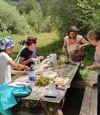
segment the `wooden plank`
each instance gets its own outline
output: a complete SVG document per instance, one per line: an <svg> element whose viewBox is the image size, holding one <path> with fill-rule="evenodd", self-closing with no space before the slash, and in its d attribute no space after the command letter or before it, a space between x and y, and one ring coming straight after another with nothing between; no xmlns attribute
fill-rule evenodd
<svg viewBox="0 0 100 115"><path fill-rule="evenodd" d="M60 72L60 76L64 78L68 78L67 77L69 78L67 85L70 85L79 67L80 63L75 64L77 65L68 64L67 67L60 69L58 75ZM56 99L49 98L45 98L44 96L41 97L41 101L47 102L60 103L61 101L64 97L67 91L67 87L65 90L61 91L60 92L60 96Z"/></svg>
<svg viewBox="0 0 100 115"><path fill-rule="evenodd" d="M43 102L40 102L42 107L43 108L46 115L63 115L63 113L61 109L58 109L59 104L55 104Z"/></svg>
<svg viewBox="0 0 100 115"><path fill-rule="evenodd" d="M86 80L86 85L90 87L94 87L97 83L97 79L98 75L97 74L93 74L93 75L88 76Z"/></svg>
<svg viewBox="0 0 100 115"><path fill-rule="evenodd" d="M97 89L96 88L94 89L87 86L86 86L84 95L82 104L81 108L80 113L79 115L97 115Z"/></svg>
<svg viewBox="0 0 100 115"><path fill-rule="evenodd" d="M63 114L62 110L59 110L57 111L58 115L63 115Z"/></svg>
<svg viewBox="0 0 100 115"><path fill-rule="evenodd" d="M65 90L61 91L60 92L60 96L56 99L46 98L43 96L45 91L45 88L41 87L36 87L38 86L34 87L33 87L31 95L28 96L24 98L21 99L24 100L30 100L37 101L35 100L39 101L43 101L56 103L60 103L62 99L65 95L67 91L67 87ZM79 67L80 63L77 63L75 67L75 65L73 66L72 64L68 64L67 67L65 67L61 69L60 68L58 75L59 73L61 77L67 78L68 76L69 79L67 85L70 85Z"/></svg>
<svg viewBox="0 0 100 115"><path fill-rule="evenodd" d="M30 95L26 97L22 98L22 100L30 100L39 101L40 99L43 95L43 93L44 93L46 88L44 87L35 86L32 88L32 92L31 95Z"/></svg>
<svg viewBox="0 0 100 115"><path fill-rule="evenodd" d="M61 108L60 106L63 105L64 101L61 105L61 101L62 102L64 98L68 88L65 86L65 89L63 90L59 90L60 94L60 95L59 97L55 99L51 98L46 98L44 97L44 93L46 89L43 87L39 87L37 86L32 88L32 92L31 95L27 96L28 97L21 98L21 100L23 104L22 103L23 107L25 106L30 107L32 106L29 106L33 104L34 107L34 104L39 104L43 107L46 113L49 113L46 115L59 115L64 114L60 111L58 111L59 106ZM76 63L75 65L71 64L69 64L65 67L64 68L62 67L59 71L58 69L59 73L59 77L67 78L69 79L67 84L66 85L70 85L72 81L75 76L76 72L77 72L80 65L80 63Z"/></svg>
<svg viewBox="0 0 100 115"><path fill-rule="evenodd" d="M90 87L86 87L85 90L85 91L82 103L81 110L79 115L89 115L90 110L90 106L91 102L90 103L91 99L91 93L92 89Z"/></svg>
<svg viewBox="0 0 100 115"><path fill-rule="evenodd" d="M70 85L72 81L75 76L75 75L77 72L79 68L80 64L81 63L76 63L76 65L68 64L67 67L63 68L60 69L58 73L59 77L68 78L69 79L67 83L67 85Z"/></svg>
<svg viewBox="0 0 100 115"><path fill-rule="evenodd" d="M90 115L97 115L97 88L92 89L92 93L91 102L90 112Z"/></svg>

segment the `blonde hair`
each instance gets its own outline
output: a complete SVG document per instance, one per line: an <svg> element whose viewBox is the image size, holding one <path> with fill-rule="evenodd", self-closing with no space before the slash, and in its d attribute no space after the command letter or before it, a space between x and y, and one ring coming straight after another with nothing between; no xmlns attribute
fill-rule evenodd
<svg viewBox="0 0 100 115"><path fill-rule="evenodd" d="M100 32L98 32L94 30L89 30L91 31L88 31L87 35L87 39L93 39L100 40Z"/></svg>

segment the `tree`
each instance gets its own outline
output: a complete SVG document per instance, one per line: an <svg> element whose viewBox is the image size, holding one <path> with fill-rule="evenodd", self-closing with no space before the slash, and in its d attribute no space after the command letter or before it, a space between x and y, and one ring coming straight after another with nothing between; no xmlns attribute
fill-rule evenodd
<svg viewBox="0 0 100 115"><path fill-rule="evenodd" d="M0 2L1 5L0 10L0 30L2 31L6 31L4 30L9 31L11 31L13 33L25 33L29 32L29 26L26 21L23 15L22 17L17 10L15 6L12 6L8 4L2 0Z"/></svg>
<svg viewBox="0 0 100 115"><path fill-rule="evenodd" d="M21 14L25 15L26 18L28 23L31 27L33 29L38 32L40 32L41 31L43 18L41 9L40 4L40 3L35 0L28 0L24 1L26 0L21 0L18 5L18 9L20 13Z"/></svg>
<svg viewBox="0 0 100 115"><path fill-rule="evenodd" d="M18 5L17 7L20 13L23 14L28 14L32 11L36 12L37 13L41 12L41 10L39 2L36 1L38 0L21 0Z"/></svg>
<svg viewBox="0 0 100 115"><path fill-rule="evenodd" d="M90 28L92 28L96 30L100 31L100 1L99 0L95 0L93 3L95 4L93 4L94 6L93 15L93 19L90 20L90 25L91 23Z"/></svg>
<svg viewBox="0 0 100 115"><path fill-rule="evenodd" d="M97 9L93 15L93 19L91 21L90 19L91 26L90 24L90 28L100 31L100 10L98 8L98 11Z"/></svg>
<svg viewBox="0 0 100 115"><path fill-rule="evenodd" d="M43 12L45 12L42 14L51 15L53 19L53 20L56 24L56 26L61 37L64 37L66 33L69 26L72 25L79 25L79 21L78 23L77 19L79 11L79 7L77 7L77 0L60 0L62 1L56 0L52 1L48 0L44 0L42 3Z"/></svg>
<svg viewBox="0 0 100 115"><path fill-rule="evenodd" d="M54 20L52 21L55 21L57 29L58 29L58 33L59 32L61 37L64 37L67 31L67 30L70 25L75 25L79 28L80 28L81 35L82 34L86 34L90 27L94 25L93 21L95 18L94 19L94 14L96 15L94 11L95 11L97 6L99 2L100 1L96 0L97 1L94 5L94 0L56 0L52 1L48 0L43 0L41 4L42 4L43 13L45 16L45 14L47 15L51 15ZM97 18L99 18L100 17L99 14L97 14ZM90 24L90 20L92 21Z"/></svg>

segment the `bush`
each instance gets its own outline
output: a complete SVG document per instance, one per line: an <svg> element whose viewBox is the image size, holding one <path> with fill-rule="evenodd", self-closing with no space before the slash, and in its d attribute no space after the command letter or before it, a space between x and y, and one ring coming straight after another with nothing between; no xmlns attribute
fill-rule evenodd
<svg viewBox="0 0 100 115"><path fill-rule="evenodd" d="M30 28L25 19L23 15L22 17L17 10L15 6L12 6L8 4L2 0L0 2L1 5L0 10L0 31L4 32L5 31L11 31L13 33L21 33L21 34L29 32L29 30Z"/></svg>

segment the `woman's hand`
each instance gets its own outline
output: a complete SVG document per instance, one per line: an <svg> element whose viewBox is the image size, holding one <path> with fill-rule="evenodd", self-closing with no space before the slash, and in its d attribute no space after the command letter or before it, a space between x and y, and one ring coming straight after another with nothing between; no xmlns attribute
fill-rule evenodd
<svg viewBox="0 0 100 115"><path fill-rule="evenodd" d="M20 71L20 73L18 74L23 75L27 75L27 71L23 70L25 71Z"/></svg>
<svg viewBox="0 0 100 115"><path fill-rule="evenodd" d="M40 60L44 60L46 58L44 56L40 56L38 57Z"/></svg>
<svg viewBox="0 0 100 115"><path fill-rule="evenodd" d="M76 50L80 50L81 49L85 47L82 45L78 45L76 48Z"/></svg>
<svg viewBox="0 0 100 115"><path fill-rule="evenodd" d="M25 65L23 65L23 69L26 71L30 70L29 69L29 67Z"/></svg>
<svg viewBox="0 0 100 115"><path fill-rule="evenodd" d="M25 65L19 64L18 65L19 69L25 69L23 70L28 71L29 69L29 67Z"/></svg>
<svg viewBox="0 0 100 115"><path fill-rule="evenodd" d="M86 69L91 70L97 69L96 68L96 66L94 65L90 65L92 66L87 66Z"/></svg>
<svg viewBox="0 0 100 115"><path fill-rule="evenodd" d="M29 62L33 62L37 59L35 58L31 58L30 57Z"/></svg>
<svg viewBox="0 0 100 115"><path fill-rule="evenodd" d="M16 75L14 74L23 75L27 75L27 71L26 70L20 71L22 70L11 70L11 74L12 74Z"/></svg>

